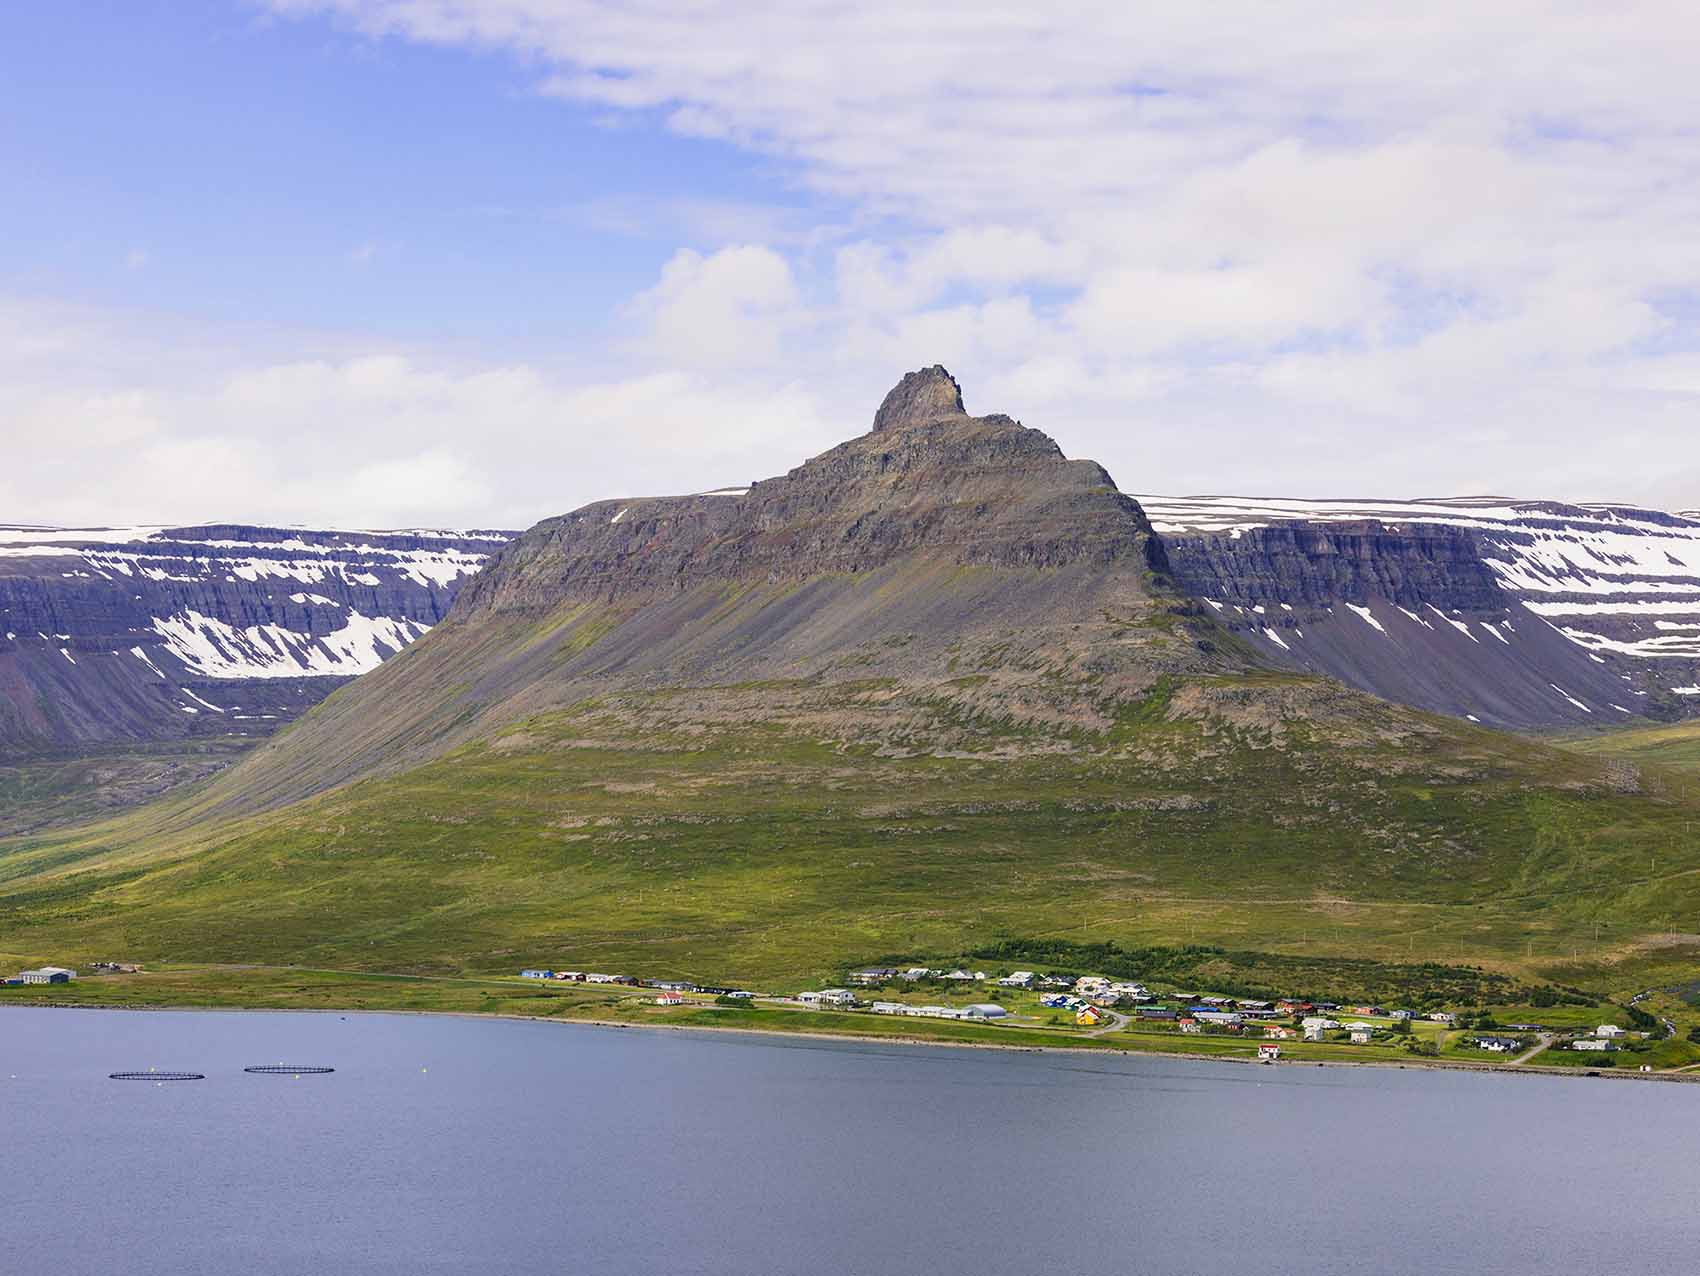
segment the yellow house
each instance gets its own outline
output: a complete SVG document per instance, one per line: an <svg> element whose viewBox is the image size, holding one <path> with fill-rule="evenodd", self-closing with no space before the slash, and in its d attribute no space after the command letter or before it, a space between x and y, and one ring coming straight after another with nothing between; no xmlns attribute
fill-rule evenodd
<svg viewBox="0 0 1700 1276"><path fill-rule="evenodd" d="M1086 1005L1077 1012L1076 1019L1077 1025L1089 1027L1101 1024L1106 1016L1096 1006Z"/></svg>

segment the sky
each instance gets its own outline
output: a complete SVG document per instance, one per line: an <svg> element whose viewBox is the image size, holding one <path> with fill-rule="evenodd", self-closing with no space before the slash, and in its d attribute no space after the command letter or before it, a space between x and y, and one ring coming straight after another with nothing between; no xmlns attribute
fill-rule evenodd
<svg viewBox="0 0 1700 1276"><path fill-rule="evenodd" d="M1007 412L1104 465L1128 492L1399 498L1478 494L1700 508L1700 77L1693 72L1700 19L1681 4L1476 3L1345 7L1305 0L1204 6L854 0L65 0L9 7L0 57L0 521L83 525L224 520L365 526L519 527L596 499L707 490L773 475L867 428L883 393L907 370L941 361L958 376L970 412Z"/></svg>

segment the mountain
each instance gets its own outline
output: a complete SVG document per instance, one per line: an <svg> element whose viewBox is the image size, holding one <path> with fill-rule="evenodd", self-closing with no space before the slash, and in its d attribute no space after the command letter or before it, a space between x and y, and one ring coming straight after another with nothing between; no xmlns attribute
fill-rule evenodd
<svg viewBox="0 0 1700 1276"><path fill-rule="evenodd" d="M826 976L851 961L962 950L1001 936L1211 943L1315 958L1466 961L1568 983L1642 979L1700 956L1685 920L1700 906L1700 853L1682 831L1700 809L1694 781L1676 771L1576 753L1379 698L1294 663L1291 651L1246 630L1219 580L1197 597L1197 562L1094 462L1067 459L1051 438L1004 415L971 416L952 377L936 366L905 376L861 434L777 477L705 495L604 500L539 524L501 547L426 636L334 693L206 786L83 830L0 843L0 935L20 960L119 952L130 958L426 972L499 971L535 963L764 983ZM1483 607L1506 591L1465 539L1420 536L1433 569L1422 585ZM1371 619L1402 602L1390 545L1328 590L1365 589ZM1313 606L1378 635L1370 623L1319 591Z"/></svg>
<svg viewBox="0 0 1700 1276"><path fill-rule="evenodd" d="M346 680L375 667L444 618L457 589L511 534L491 531L347 531L224 525L85 529L0 526L0 759L147 741L262 735L291 720Z"/></svg>
<svg viewBox="0 0 1700 1276"><path fill-rule="evenodd" d="M1391 502L1141 496L1180 585L1209 604L1228 627L1279 663L1332 676L1383 697L1493 725L1523 728L1611 725L1640 717L1675 718L1700 711L1700 518L1623 506L1582 506L1492 498Z"/></svg>

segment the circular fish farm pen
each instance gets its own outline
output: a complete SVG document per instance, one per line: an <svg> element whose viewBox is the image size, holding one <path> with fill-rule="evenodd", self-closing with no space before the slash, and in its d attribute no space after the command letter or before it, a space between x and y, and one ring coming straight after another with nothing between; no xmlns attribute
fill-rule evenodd
<svg viewBox="0 0 1700 1276"><path fill-rule="evenodd" d="M281 1075L319 1075L333 1073L336 1069L326 1066L312 1066L306 1065L296 1066L280 1065L261 1065L245 1067L244 1072L254 1074Z"/></svg>
<svg viewBox="0 0 1700 1276"><path fill-rule="evenodd" d="M120 1071L109 1074L109 1079L128 1080L137 1080L161 1082L168 1081L197 1081L205 1078L205 1074L194 1072L146 1070L148 1071Z"/></svg>

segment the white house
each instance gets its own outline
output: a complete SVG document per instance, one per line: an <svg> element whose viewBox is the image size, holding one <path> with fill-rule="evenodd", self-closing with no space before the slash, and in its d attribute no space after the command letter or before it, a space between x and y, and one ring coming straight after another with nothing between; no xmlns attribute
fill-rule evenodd
<svg viewBox="0 0 1700 1276"><path fill-rule="evenodd" d="M1451 1012L1437 1011L1427 1015L1427 1020L1447 1025L1455 1025L1457 1021L1457 1015Z"/></svg>
<svg viewBox="0 0 1700 1276"><path fill-rule="evenodd" d="M884 1001L876 1001L871 1004L871 1012L879 1014L900 1015L906 1013L908 1007L903 1003Z"/></svg>
<svg viewBox="0 0 1700 1276"><path fill-rule="evenodd" d="M1604 1024L1597 1027L1595 1035L1599 1038L1607 1040L1613 1040L1627 1036L1626 1030L1612 1024Z"/></svg>
<svg viewBox="0 0 1700 1276"><path fill-rule="evenodd" d="M1349 1039L1352 1044L1367 1044L1371 1042L1373 1037L1373 1028L1366 1024L1351 1025Z"/></svg>
<svg viewBox="0 0 1700 1276"><path fill-rule="evenodd" d="M1083 976L1076 981L1074 988L1075 992L1081 996L1090 997L1102 996L1108 992L1110 987L1110 981L1102 976Z"/></svg>
<svg viewBox="0 0 1700 1276"><path fill-rule="evenodd" d="M1518 1039L1493 1036L1474 1038L1474 1044L1477 1048L1488 1052L1499 1053L1510 1053L1519 1049L1522 1044Z"/></svg>
<svg viewBox="0 0 1700 1276"><path fill-rule="evenodd" d="M1260 1062L1274 1062L1279 1060L1281 1053L1281 1049L1278 1045L1270 1044L1263 1044L1258 1047L1257 1056Z"/></svg>
<svg viewBox="0 0 1700 1276"><path fill-rule="evenodd" d="M836 1007L855 1006L855 995L846 989L838 988L818 991L807 991L797 994L797 1000L806 1005L831 1006Z"/></svg>
<svg viewBox="0 0 1700 1276"><path fill-rule="evenodd" d="M1027 971L1016 971L998 979L997 983L1001 986L1016 988L1031 988L1036 978L1035 972Z"/></svg>
<svg viewBox="0 0 1700 1276"><path fill-rule="evenodd" d="M1616 1048L1610 1041L1594 1039L1581 1039L1572 1042L1571 1049L1579 1051L1611 1051Z"/></svg>

